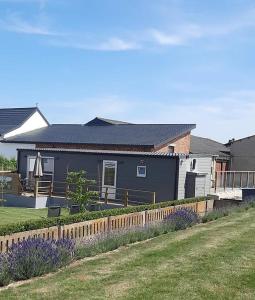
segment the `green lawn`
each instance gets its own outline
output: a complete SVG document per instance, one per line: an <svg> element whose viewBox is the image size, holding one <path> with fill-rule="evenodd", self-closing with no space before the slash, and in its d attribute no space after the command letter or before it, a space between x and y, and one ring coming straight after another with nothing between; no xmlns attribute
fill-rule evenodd
<svg viewBox="0 0 255 300"><path fill-rule="evenodd" d="M124 247L119 250L80 262L78 265L67 268L54 275L34 280L18 287L12 287L0 293L0 299L81 299L191 299L255 299L255 208L243 213L238 213L207 224L202 224L181 232L171 233L142 243Z"/></svg>
<svg viewBox="0 0 255 300"><path fill-rule="evenodd" d="M30 219L34 219L43 218L47 217L47 209L38 209L22 208L18 208L0 207L0 226L12 223L29 220ZM66 209L62 209L62 214L67 214L67 210Z"/></svg>

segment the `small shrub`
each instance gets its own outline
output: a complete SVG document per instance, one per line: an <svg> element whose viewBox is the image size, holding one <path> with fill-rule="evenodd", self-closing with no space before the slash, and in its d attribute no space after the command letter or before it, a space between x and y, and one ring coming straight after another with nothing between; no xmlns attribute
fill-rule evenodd
<svg viewBox="0 0 255 300"><path fill-rule="evenodd" d="M60 267L65 265L71 260L74 248L74 242L70 240L66 239L61 240L57 241L51 240L44 240L41 238L34 239L29 239L12 245L9 250L8 257L10 275L13 280L21 280L26 279L44 274L49 272L54 271Z"/></svg>
<svg viewBox="0 0 255 300"><path fill-rule="evenodd" d="M182 208L178 209L169 214L165 219L166 222L171 226L173 230L182 230L194 225L200 221L199 218L198 214L191 209L187 208Z"/></svg>
<svg viewBox="0 0 255 300"><path fill-rule="evenodd" d="M81 171L75 172L68 172L66 182L70 185L71 185L72 189L68 191L68 196L73 202L74 203L79 205L81 210L81 211L85 211L87 206L96 198L97 200L99 195L98 192L93 191L89 191L88 187L91 185L95 185L97 181L87 179L86 175L87 175L86 171L82 170Z"/></svg>
<svg viewBox="0 0 255 300"><path fill-rule="evenodd" d="M11 280L9 271L9 267L8 256L5 254L0 254L0 286L4 286L8 284L9 284L10 280Z"/></svg>
<svg viewBox="0 0 255 300"><path fill-rule="evenodd" d="M205 214L202 218L202 223L205 223L216 220L218 219L229 215L231 211L232 210L228 208L222 208L220 209L216 209L212 211Z"/></svg>

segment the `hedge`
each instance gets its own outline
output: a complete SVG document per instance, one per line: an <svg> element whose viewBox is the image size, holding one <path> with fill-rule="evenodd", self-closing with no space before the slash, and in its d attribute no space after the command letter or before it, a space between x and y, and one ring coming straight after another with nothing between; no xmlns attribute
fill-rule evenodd
<svg viewBox="0 0 255 300"><path fill-rule="evenodd" d="M161 208L183 204L199 202L205 200L205 197L199 197L195 198L191 198L180 200L162 202L154 204L127 207L125 208L117 208L99 211L87 212L76 214L74 215L62 216L54 218L44 218L36 220L30 220L17 223L10 224L0 226L0 236L2 236L20 232L32 230L64 225L101 218L111 216L121 215L130 213L139 212L146 210L150 210L154 209Z"/></svg>

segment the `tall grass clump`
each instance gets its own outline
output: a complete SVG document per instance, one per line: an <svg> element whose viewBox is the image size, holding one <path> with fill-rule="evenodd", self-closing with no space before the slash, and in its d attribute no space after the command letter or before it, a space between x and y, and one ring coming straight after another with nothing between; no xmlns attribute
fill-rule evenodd
<svg viewBox="0 0 255 300"><path fill-rule="evenodd" d="M223 217L233 214L233 213L244 212L244 211L255 207L255 202L254 200L250 200L248 201L243 201L240 205L236 206L223 207L218 209L215 209L210 212L206 213L202 218L202 223L205 223L216 220Z"/></svg>

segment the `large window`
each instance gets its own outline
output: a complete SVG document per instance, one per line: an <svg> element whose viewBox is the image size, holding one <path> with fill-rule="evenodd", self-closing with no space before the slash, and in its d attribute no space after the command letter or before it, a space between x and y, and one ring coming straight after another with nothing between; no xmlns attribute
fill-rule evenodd
<svg viewBox="0 0 255 300"><path fill-rule="evenodd" d="M51 181L53 180L54 172L54 158L52 157L42 157L42 167L44 180L48 180ZM32 156L29 156L27 159L27 181L28 185L33 185L34 179L33 173L36 157Z"/></svg>

